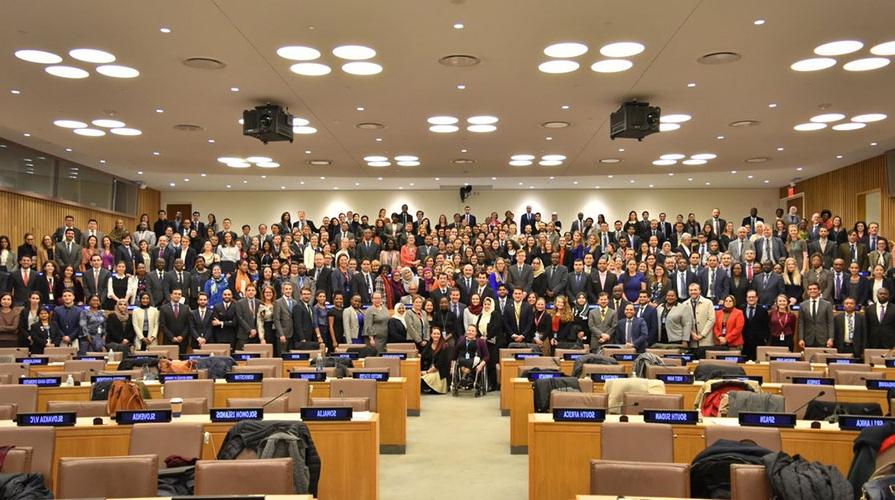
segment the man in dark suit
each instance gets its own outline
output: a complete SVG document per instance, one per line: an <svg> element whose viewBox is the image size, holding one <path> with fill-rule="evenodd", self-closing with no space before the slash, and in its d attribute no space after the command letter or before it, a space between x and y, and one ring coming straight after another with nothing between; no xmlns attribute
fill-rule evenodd
<svg viewBox="0 0 895 500"><path fill-rule="evenodd" d="M889 302L890 297L889 292L886 288L881 288L876 292L879 302L871 305L866 308L864 313L868 332L868 341L865 347L868 348L891 349L895 346L895 310Z"/></svg>
<svg viewBox="0 0 895 500"><path fill-rule="evenodd" d="M110 272L102 266L102 260L99 254L93 254L90 259L89 266L82 274L82 281L84 288L85 296L98 295L103 301L107 295Z"/></svg>
<svg viewBox="0 0 895 500"><path fill-rule="evenodd" d="M309 343L322 344L322 337L317 333L313 317L311 302L311 294L309 289L303 289L300 293L301 300L293 307L292 314L293 333L292 336L292 347L297 348L300 343Z"/></svg>
<svg viewBox="0 0 895 500"><path fill-rule="evenodd" d="M305 210L301 210L297 212L297 216L298 220L293 224L293 227L298 227L301 231L305 227L309 227L312 233L317 233L318 231L314 223L306 218Z"/></svg>
<svg viewBox="0 0 895 500"><path fill-rule="evenodd" d="M341 293L345 297L349 297L358 291L353 290L352 281L354 273L348 267L349 257L343 254L338 257L338 267L331 272L331 289L332 293ZM319 280L318 283L318 289L319 287Z"/></svg>
<svg viewBox="0 0 895 500"><path fill-rule="evenodd" d="M704 224L710 225L716 237L720 236L724 232L726 225L726 220L720 217L720 211L717 207L712 210L712 217L706 220Z"/></svg>
<svg viewBox="0 0 895 500"><path fill-rule="evenodd" d="M64 218L64 224L58 228L56 230L53 235L53 239L55 242L59 242L65 239L65 234L67 230L72 230L74 234L74 240L79 243L82 239L82 231L74 226L75 218L71 215L66 215Z"/></svg>
<svg viewBox="0 0 895 500"><path fill-rule="evenodd" d="M379 245L372 241L372 231L368 229L363 231L363 237L361 241L357 243L355 251L358 259L361 260L366 259L371 261L379 259L380 251Z"/></svg>
<svg viewBox="0 0 895 500"><path fill-rule="evenodd" d="M755 360L756 356L756 346L766 346L770 335L768 314L766 308L759 304L758 295L755 290L748 290L746 294L746 304L740 307L745 317L743 332L742 331L744 341L742 353L751 360Z"/></svg>
<svg viewBox="0 0 895 500"><path fill-rule="evenodd" d="M197 253L195 249L191 247L191 241L189 237L182 237L181 242L179 247L172 249L172 266L173 264L173 260L180 259L183 261L183 267L188 270L193 269ZM245 246L245 250L249 250L249 246Z"/></svg>
<svg viewBox="0 0 895 500"><path fill-rule="evenodd" d="M688 266L688 262L683 258L677 260L677 270L670 274L669 278L671 285L677 292L679 297L686 297L688 294L689 285L692 283L699 283L699 276L691 271Z"/></svg>
<svg viewBox="0 0 895 500"><path fill-rule="evenodd" d="M814 241L810 242L808 248L809 256L817 253L822 256L823 264L824 268L828 269L832 266L832 262L839 256L839 249L836 242L828 239L829 231L826 227L821 226L818 230L818 238Z"/></svg>
<svg viewBox="0 0 895 500"><path fill-rule="evenodd" d="M848 297L843 302L844 313L834 316L834 344L838 353L851 353L858 357L863 356L864 349L867 345L867 329L866 318L864 314L856 311L856 304L854 298Z"/></svg>
<svg viewBox="0 0 895 500"><path fill-rule="evenodd" d="M860 242L856 231L853 230L848 232L848 241L840 245L839 250L839 255L845 262L846 268L853 262L857 263L860 269L867 269L867 255L868 251L866 246Z"/></svg>
<svg viewBox="0 0 895 500"><path fill-rule="evenodd" d="M784 245L781 239L773 235L773 229L769 224L762 228L763 233L762 237L757 239L753 242L756 254L756 260L762 263L768 262L775 263L782 262L785 257L785 250Z"/></svg>
<svg viewBox="0 0 895 500"><path fill-rule="evenodd" d="M483 270L480 270L476 277L476 283L473 292L478 294L483 302L486 297L492 298L495 302L495 308L497 301L497 294L490 286L488 280L487 272Z"/></svg>
<svg viewBox="0 0 895 500"><path fill-rule="evenodd" d="M456 286L460 292L460 301L465 304L470 304L470 299L476 288L477 284L473 271L473 267L471 264L467 264L462 267L461 272L456 281Z"/></svg>
<svg viewBox="0 0 895 500"><path fill-rule="evenodd" d="M203 292L199 292L197 299L197 308L190 312L189 330L193 349L200 349L208 342L213 341L213 328L211 323L213 314L211 309L208 309L208 296Z"/></svg>
<svg viewBox="0 0 895 500"><path fill-rule="evenodd" d="M507 285L509 289L521 288L527 293L531 291L533 279L533 272L531 266L525 263L526 253L522 250L518 250L515 255L516 259L516 263L509 267L508 272Z"/></svg>
<svg viewBox="0 0 895 500"><path fill-rule="evenodd" d="M370 304L372 301L372 295L375 290L375 279L371 273L371 267L370 260L365 259L360 261L360 272L355 273L351 278L351 291L361 297L362 304Z"/></svg>
<svg viewBox="0 0 895 500"><path fill-rule="evenodd" d="M331 300L333 288L331 280L332 272L331 268L325 265L325 258L322 254L318 253L314 255L314 267L307 272L313 279L317 290L323 290L327 295L327 300ZM293 290L293 294L299 293L301 290Z"/></svg>
<svg viewBox="0 0 895 500"><path fill-rule="evenodd" d="M619 319L623 318L625 308L630 302L625 298L623 285L621 283L617 283L612 290L609 302L609 307L615 311Z"/></svg>
<svg viewBox="0 0 895 500"><path fill-rule="evenodd" d="M58 271L62 271L65 266L71 266L76 269L79 267L82 255L80 244L77 242L75 232L70 228L65 231L64 239L55 245L55 261Z"/></svg>
<svg viewBox="0 0 895 500"><path fill-rule="evenodd" d="M153 299L154 306L159 307L166 300L166 296L165 292L166 288L166 281L165 283L166 273L165 269L166 261L162 258L155 259L155 269L147 274L147 278L149 283L150 293Z"/></svg>
<svg viewBox="0 0 895 500"><path fill-rule="evenodd" d="M236 343L236 335L237 325L236 310L233 300L233 292L228 288L223 291L222 296L222 302L214 306L212 324L214 333L213 337L214 343L225 343L230 345L232 350Z"/></svg>
<svg viewBox="0 0 895 500"><path fill-rule="evenodd" d="M115 258L116 262L125 262L126 268L126 273L131 274L135 274L135 251L132 245L131 235L127 234L121 238L122 244L115 249Z"/></svg>
<svg viewBox="0 0 895 500"><path fill-rule="evenodd" d="M273 321L276 332L276 340L273 344L275 357L279 356L290 344L293 333L292 312L297 302L292 297L292 284L287 282L282 285L282 296L274 302L273 315ZM337 321L342 318L336 318ZM267 341L270 342L269 336Z"/></svg>
<svg viewBox="0 0 895 500"><path fill-rule="evenodd" d="M165 303L159 310L159 328L162 334L162 337L168 344L177 344L180 354L185 354L190 343L190 311L188 306L181 303L182 298L180 289L173 289L170 295L170 301Z"/></svg>
<svg viewBox="0 0 895 500"><path fill-rule="evenodd" d="M580 259L576 259L573 264L572 272L567 273L567 280L565 286L565 292L573 302L579 293L583 293L587 294L590 286L592 277L583 272L583 261Z"/></svg>
<svg viewBox="0 0 895 500"><path fill-rule="evenodd" d="M156 262L160 259L164 261L164 265L163 270L167 271L171 269L174 255L174 252L168 248L168 239L163 234L158 240L158 246L150 250L150 256L153 262Z"/></svg>
<svg viewBox="0 0 895 500"><path fill-rule="evenodd" d="M644 352L647 346L649 337L645 320L635 317L635 308L633 304L629 303L624 307L623 317L619 319L611 343L634 347L639 352Z"/></svg>
<svg viewBox="0 0 895 500"><path fill-rule="evenodd" d="M476 226L477 221L475 215L471 214L471 208L467 204L464 208L464 213L461 220L463 222L467 225L471 227Z"/></svg>
<svg viewBox="0 0 895 500"><path fill-rule="evenodd" d="M517 288L513 290L512 301L508 301L503 313L504 327L509 342L514 343L533 343L533 312L531 307L527 302L523 300L526 292L521 288Z"/></svg>
<svg viewBox="0 0 895 500"><path fill-rule="evenodd" d="M769 307L775 303L777 296L784 293L784 286L782 278L777 274L773 272L773 265L769 262L762 263L762 272L754 276L752 283L752 287L758 294L759 303L765 307Z"/></svg>
<svg viewBox="0 0 895 500"><path fill-rule="evenodd" d="M641 290L638 295L638 302L635 307L635 317L642 319L646 327L650 339L654 338L658 338L658 316L656 307L650 305L650 293L645 290Z"/></svg>
<svg viewBox="0 0 895 500"><path fill-rule="evenodd" d="M424 238L424 244L417 247L417 257L422 263L427 257L431 257L434 259L438 253L438 247L435 245L433 245L432 236L427 234ZM377 259L379 258L377 254Z"/></svg>
<svg viewBox="0 0 895 500"><path fill-rule="evenodd" d="M157 237L160 237L165 234L167 228L176 229L175 223L168 220L166 210L158 210L158 218L155 222L153 226L153 230Z"/></svg>
<svg viewBox="0 0 895 500"><path fill-rule="evenodd" d="M448 283L448 278L447 274L443 272L439 272L437 276L436 286L430 293L430 297L434 305L437 306L441 298L445 298L450 299L450 287Z"/></svg>
<svg viewBox="0 0 895 500"><path fill-rule="evenodd" d="M812 283L807 286L808 299L800 304L798 327L799 335L799 346L804 349L806 347L833 347L834 336L833 313L832 304L821 298L821 292L817 283Z"/></svg>
<svg viewBox="0 0 895 500"><path fill-rule="evenodd" d="M188 305L193 298L192 293L194 288L192 282L192 276L184 267L184 262L178 258L174 262L174 269L166 273L163 282L163 292L166 298L170 301L170 296L173 290L177 289L181 290L181 295Z"/></svg>
<svg viewBox="0 0 895 500"><path fill-rule="evenodd" d="M520 233L524 234L526 226L531 226L531 233L536 233L535 220L535 216L532 212L532 207L528 205L525 212L521 215L519 229Z"/></svg>
<svg viewBox="0 0 895 500"><path fill-rule="evenodd" d="M617 277L614 273L608 272L608 261L604 258L597 260L597 265L596 269L592 271L590 278L590 284L588 292L588 302L592 304L596 303L600 294L604 292L610 295L613 288L617 282Z"/></svg>
<svg viewBox="0 0 895 500"><path fill-rule="evenodd" d="M566 293L565 287L568 281L568 269L560 263L560 257L558 252L552 252L550 256L551 264L544 270L547 277L546 299L551 302L558 296ZM590 276L586 276L585 292L589 294L590 282Z"/></svg>
<svg viewBox="0 0 895 500"><path fill-rule="evenodd" d="M718 304L728 294L730 283L730 279L726 271L718 267L718 257L710 254L707 258L707 265L700 271L698 279L700 286L704 296L712 300L713 304Z"/></svg>
<svg viewBox="0 0 895 500"><path fill-rule="evenodd" d="M755 232L756 224L758 222L764 222L764 218L757 216L757 208L754 207L750 209L750 215L743 218L741 226L748 226L748 230L751 235Z"/></svg>
<svg viewBox="0 0 895 500"><path fill-rule="evenodd" d="M256 288L253 284L249 284L246 288L245 297L237 301L235 306L237 323L236 349L241 350L247 344L259 343L260 340L257 329L257 314L260 302L256 297Z"/></svg>
<svg viewBox="0 0 895 500"><path fill-rule="evenodd" d="M36 289L38 277L37 273L31 269L32 259L26 255L19 256L19 267L15 272L11 273L8 279L8 287L13 295L13 304L17 306L22 306L27 304L29 294Z"/></svg>
<svg viewBox="0 0 895 500"><path fill-rule="evenodd" d="M661 212L659 215L658 227L662 232L666 240L670 238L670 237L673 232L673 225L666 220L667 216L665 212Z"/></svg>

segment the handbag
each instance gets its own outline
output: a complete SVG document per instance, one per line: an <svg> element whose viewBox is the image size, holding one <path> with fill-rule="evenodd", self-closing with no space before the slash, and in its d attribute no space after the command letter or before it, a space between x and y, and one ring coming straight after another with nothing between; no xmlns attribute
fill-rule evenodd
<svg viewBox="0 0 895 500"><path fill-rule="evenodd" d="M862 487L862 500L890 500L895 499L895 463L889 463L876 470L871 477Z"/></svg>

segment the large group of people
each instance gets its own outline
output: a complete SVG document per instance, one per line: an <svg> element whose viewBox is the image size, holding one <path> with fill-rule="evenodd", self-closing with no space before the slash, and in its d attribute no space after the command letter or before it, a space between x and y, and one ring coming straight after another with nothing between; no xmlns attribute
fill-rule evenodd
<svg viewBox="0 0 895 500"><path fill-rule="evenodd" d="M272 224L236 226L226 217L219 225L214 215L160 213L153 223L145 213L132 231L119 219L107 234L91 219L83 230L70 215L52 235L25 234L17 247L0 235L0 346L22 346L40 354L46 345L78 345L80 353L105 350L139 351L160 343L176 344L183 354L208 342L227 343L238 350L248 343L272 343L276 354L292 349L334 349L345 344L367 344L381 353L389 342L413 342L419 347L429 388L444 393L445 367L452 361L474 358L493 367L499 347L522 344L548 353L557 348L598 348L608 344L629 345L640 351L656 345L694 349L735 348L754 359L756 346L831 347L860 355L865 347L895 347L895 311L889 311L895 275L892 253L876 222L855 222L849 229L827 209L803 219L794 208L765 222L754 207L736 226L715 208L701 224L693 213L674 217L631 211L625 221L579 214L566 227L555 212L547 218L529 208L518 218L510 211L476 219L469 206L449 217L441 214L434 226L421 210L412 215L405 204L397 214L381 209L375 217L349 211L314 222L299 210L294 220L288 211Z"/></svg>

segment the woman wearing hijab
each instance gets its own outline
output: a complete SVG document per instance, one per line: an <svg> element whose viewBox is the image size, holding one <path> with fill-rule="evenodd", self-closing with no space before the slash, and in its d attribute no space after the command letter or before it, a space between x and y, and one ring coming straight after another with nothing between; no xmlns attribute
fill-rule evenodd
<svg viewBox="0 0 895 500"><path fill-rule="evenodd" d="M503 322L500 314L495 311L495 305L494 300L490 297L485 297L480 312L477 316L474 324L481 338L485 339L489 355L488 368L489 388L496 391L499 387L499 379L497 366L499 362L499 348L504 346Z"/></svg>
<svg viewBox="0 0 895 500"><path fill-rule="evenodd" d="M580 338L581 343L586 347L589 345L589 338L588 317L590 309L585 292L581 292L577 294L572 305L572 313L576 327L572 327L584 334Z"/></svg>
<svg viewBox="0 0 895 500"><path fill-rule="evenodd" d="M399 303L395 306L393 314L389 320L387 328L388 330L388 343L397 343L406 342L407 334L405 314L406 314L406 309L403 303Z"/></svg>
<svg viewBox="0 0 895 500"><path fill-rule="evenodd" d="M133 348L136 336L133 326L132 320L128 311L128 300L121 298L116 301L116 305L112 313L107 316L106 325L106 344L109 350L126 353L130 353Z"/></svg>
<svg viewBox="0 0 895 500"><path fill-rule="evenodd" d="M411 288L411 287L419 290L419 278L413 274L412 268L408 267L403 267L400 269L401 283L406 294Z"/></svg>
<svg viewBox="0 0 895 500"><path fill-rule="evenodd" d="M532 260L531 266L533 275L532 287L532 291L536 293L540 297L546 296L547 284L547 275L545 272L544 266L540 258L537 257Z"/></svg>
<svg viewBox="0 0 895 500"><path fill-rule="evenodd" d="M464 328L472 324L476 324L478 316L480 315L483 309L481 298L477 293L473 293L470 297L469 303L463 313Z"/></svg>

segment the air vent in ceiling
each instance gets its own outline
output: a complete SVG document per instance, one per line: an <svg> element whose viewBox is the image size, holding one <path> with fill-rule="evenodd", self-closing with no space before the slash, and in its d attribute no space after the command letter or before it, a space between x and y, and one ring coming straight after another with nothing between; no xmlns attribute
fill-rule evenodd
<svg viewBox="0 0 895 500"><path fill-rule="evenodd" d="M384 129L385 125L381 123L373 122L362 122L355 125L357 129L368 130L377 130Z"/></svg>
<svg viewBox="0 0 895 500"><path fill-rule="evenodd" d="M473 164L475 163L475 160L467 158L460 158L452 160L452 163L460 165L464 165Z"/></svg>
<svg viewBox="0 0 895 500"><path fill-rule="evenodd" d="M570 122L564 121L548 121L541 124L543 128L551 129L555 129L566 128L570 126Z"/></svg>
<svg viewBox="0 0 895 500"><path fill-rule="evenodd" d="M218 70L226 67L226 63L217 59L205 57L191 57L181 61L185 66L196 69L211 70Z"/></svg>
<svg viewBox="0 0 895 500"><path fill-rule="evenodd" d="M199 125L191 124L177 124L172 127L176 130L187 132L192 132L201 131L205 129Z"/></svg>
<svg viewBox="0 0 895 500"><path fill-rule="evenodd" d="M757 120L739 120L730 123L729 126L735 128L754 127L760 125L761 122Z"/></svg>
<svg viewBox="0 0 895 500"><path fill-rule="evenodd" d="M333 162L331 160L321 159L313 159L307 161L307 164L313 166L327 166L332 165Z"/></svg>
<svg viewBox="0 0 895 500"><path fill-rule="evenodd" d="M719 51L706 54L697 59L697 62L702 64L713 65L726 64L736 62L742 58L741 54L730 51Z"/></svg>
<svg viewBox="0 0 895 500"><path fill-rule="evenodd" d="M444 66L453 67L469 67L477 65L481 62L481 59L475 56L463 54L452 54L440 58L438 62Z"/></svg>

